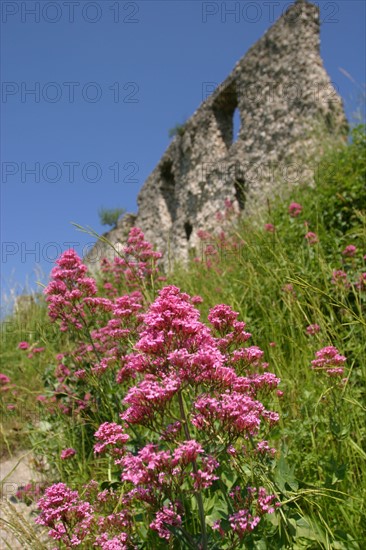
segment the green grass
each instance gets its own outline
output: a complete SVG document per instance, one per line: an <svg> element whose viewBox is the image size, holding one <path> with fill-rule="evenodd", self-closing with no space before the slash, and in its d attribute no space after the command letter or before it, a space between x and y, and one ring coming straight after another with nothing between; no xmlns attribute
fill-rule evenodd
<svg viewBox="0 0 366 550"><path fill-rule="evenodd" d="M273 436L280 455L277 477L286 496L278 522L282 538L269 548L361 550L366 540L366 399L366 290L361 291L354 284L366 268L366 190L366 143L364 129L355 130L350 144L336 147L326 155L319 166L314 187L297 187L285 201L272 200L264 217L242 219L226 237L225 245L213 236L208 254L205 242L195 254L201 261L191 261L188 267L177 266L167 280L189 294L203 296L202 317L206 319L209 308L218 303L227 303L239 312L253 336L250 343L263 349L271 371L281 378L282 397L272 405L281 415L280 425ZM3 393L1 441L3 452L11 453L21 444L29 446L29 434L47 452L41 433L34 438L34 421L38 414L35 396L44 390L45 376L55 365L55 354L68 347L68 337L48 322L45 304L40 300L23 315L13 315L2 323L2 372L9 376L19 393L12 397L11 391ZM316 351L331 344L347 357L346 381L341 388L332 386L322 374L311 370L310 365ZM53 442L47 442L50 456L68 444L73 447L77 436L89 437L82 427L76 436L71 424L59 437L55 427ZM17 346L22 339L47 348L44 352L30 360ZM336 287L332 282L332 272L339 269L345 270L351 284L349 288ZM293 201L300 203L304 209L297 218L290 218L287 205ZM354 258L345 258L341 252L350 243L358 248ZM309 231L316 232L320 241L310 247L304 236ZM314 322L320 326L320 333L311 336L306 333L306 327ZM88 456L84 456L86 467L76 474L85 481L89 475ZM277 230L272 234L264 230L264 223L272 223ZM71 481L75 472L63 470L63 479ZM14 411L7 410L9 399L17 405Z"/></svg>

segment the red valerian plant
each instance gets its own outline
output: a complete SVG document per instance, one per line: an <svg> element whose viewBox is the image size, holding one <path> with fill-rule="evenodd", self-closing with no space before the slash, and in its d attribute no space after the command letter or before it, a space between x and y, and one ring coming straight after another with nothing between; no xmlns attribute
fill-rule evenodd
<svg viewBox="0 0 366 550"><path fill-rule="evenodd" d="M95 432L94 459L100 482L94 480L77 492L61 482L49 487L38 505L41 512L37 522L50 528L49 535L67 548L75 547L111 549L148 548L181 547L198 549L242 547L243 541L253 541L261 526L263 517L273 512L277 499L266 473L277 452L267 443L271 429L280 416L266 406L281 380L267 370L269 365L263 361L264 352L256 346L246 345L251 335L230 306L220 304L211 309L208 317L209 325L202 322L196 305L203 300L199 297L191 297L173 285L164 287L143 314L137 293L107 300L96 297L96 286L87 278L80 260L68 251L59 261L46 293L49 298L51 319L59 319L64 330L71 326L80 330L91 306L109 316L106 325L89 331L90 341L78 347L73 371L64 365L65 357L60 354L58 371L63 387L73 376L82 381L99 377L101 395L94 394L94 400L99 403L98 411L104 411L104 379L113 373L121 407L118 422L111 418L101 423ZM109 479L115 479L106 488L102 486L104 467ZM132 236L141 244L141 234L135 230ZM74 449L65 449L62 458L69 457ZM132 318L132 331L124 322ZM268 488L262 487L267 478Z"/></svg>

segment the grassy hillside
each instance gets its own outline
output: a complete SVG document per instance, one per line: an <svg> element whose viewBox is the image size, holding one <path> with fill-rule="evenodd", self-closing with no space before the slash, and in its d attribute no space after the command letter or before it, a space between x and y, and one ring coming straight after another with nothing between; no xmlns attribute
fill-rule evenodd
<svg viewBox="0 0 366 550"><path fill-rule="evenodd" d="M364 127L353 131L349 144L332 149L317 166L314 187L298 186L286 200L270 199L266 213L253 219L237 220L232 229L216 235L201 233L201 248L195 252L188 267L177 266L165 282L153 271L139 277L139 287L130 283L136 281L135 273L126 273L126 262L116 266L106 265L98 285L98 295L113 300L127 292L143 291L137 310L147 310L163 286L174 285L191 296L199 296L204 300L194 302L200 311L202 323L209 324L209 310L217 304L228 304L246 324L245 330L251 333L250 345L260 348L269 371L281 380L277 390L258 394L266 407L279 413L279 420L266 434L266 440L277 452L263 460L249 452L237 471L235 460L223 459L223 479L228 489L240 480L260 482L275 494L281 505L276 513L266 515L256 529L247 528L235 539L228 521L231 504L214 501L222 488L218 481L194 500L184 500L185 513L184 528L177 522L168 526L170 548L208 548L307 549L362 550L366 539L366 433L366 141ZM60 330L60 310L55 324L48 320L46 303L40 296L35 303L4 321L2 325L2 453L11 454L19 445L34 446L36 455L47 459L51 466L50 481L63 482L85 494L84 485L92 479L97 481L101 490L121 491L121 482L110 458L98 458L93 450L95 432L103 422L121 422L122 401L129 388L124 385L130 373L116 376L139 336L139 319L131 313L118 313L120 324L113 325L114 334L102 332L111 320L111 305L106 302L88 302L87 316L78 323L69 316L65 322L71 324L66 331ZM148 511L139 508L132 531L139 548L167 548L168 542L152 528L147 530L140 526L153 518L151 502ZM130 452L136 454L144 442L159 442L148 425L132 429ZM182 411L182 402L176 403L160 420ZM333 363L328 355L318 353L328 347L337 348ZM232 223L235 212L228 202L224 218ZM140 262L151 260L151 251L140 248ZM342 375L326 372L326 359L331 367L343 369ZM266 372L266 364L253 363L260 375ZM241 445L252 440L252 436L244 436L233 445ZM92 538L85 538L79 547L90 548ZM218 452L214 442L205 442L213 453ZM206 515L207 534L202 527L202 513ZM122 509L118 497L113 504L113 510ZM184 401L186 408L193 390L189 390ZM218 216L218 227L224 227L226 221ZM125 341L121 330L129 331ZM194 389L202 393L205 384ZM212 527L215 521L221 521L220 527ZM68 457L61 452L72 449Z"/></svg>

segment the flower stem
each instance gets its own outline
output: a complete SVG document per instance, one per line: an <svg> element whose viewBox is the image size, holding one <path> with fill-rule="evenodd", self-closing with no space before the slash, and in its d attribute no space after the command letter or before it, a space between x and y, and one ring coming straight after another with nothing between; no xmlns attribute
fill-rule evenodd
<svg viewBox="0 0 366 550"><path fill-rule="evenodd" d="M195 493L195 497L197 502L202 533L202 550L207 550L207 536L205 518L203 502L202 496L199 491ZM191 440L187 420L186 414L185 413L183 400L181 392L178 392L178 398L181 418L183 423L184 432L185 434L186 440ZM197 474L198 470L197 465L195 460L192 464L194 474Z"/></svg>

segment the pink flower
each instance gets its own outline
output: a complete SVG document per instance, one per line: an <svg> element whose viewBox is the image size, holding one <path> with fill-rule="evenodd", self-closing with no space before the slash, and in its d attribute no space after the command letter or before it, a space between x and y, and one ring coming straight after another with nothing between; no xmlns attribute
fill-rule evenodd
<svg viewBox="0 0 366 550"><path fill-rule="evenodd" d="M174 510L171 503L168 507L164 506L163 509L157 512L155 519L150 525L150 529L157 531L159 537L168 540L171 538L172 533L167 528L167 526L179 527L182 523L182 519Z"/></svg>
<svg viewBox="0 0 366 550"><path fill-rule="evenodd" d="M229 516L230 525L234 532L238 534L239 538L243 537L245 533L253 531L258 524L260 520L260 516L252 516L249 510L243 509Z"/></svg>
<svg viewBox="0 0 366 550"><path fill-rule="evenodd" d="M320 326L317 324L310 324L306 329L306 333L309 335L314 335L320 332Z"/></svg>
<svg viewBox="0 0 366 550"><path fill-rule="evenodd" d="M316 359L311 362L312 368L316 370L324 371L330 376L342 376L344 371L344 364L346 361L346 357L341 355L337 349L333 346L328 346L316 352Z"/></svg>
<svg viewBox="0 0 366 550"><path fill-rule="evenodd" d="M282 291L288 294L293 296L295 299L296 295L296 291L295 291L293 286L291 283L287 283L282 287Z"/></svg>
<svg viewBox="0 0 366 550"><path fill-rule="evenodd" d="M338 287L349 286L349 284L347 281L347 273L341 270L334 270L332 274L332 284L334 284L338 286Z"/></svg>
<svg viewBox="0 0 366 550"><path fill-rule="evenodd" d="M71 448L68 448L61 451L61 455L60 455L62 460L66 460L66 459L70 458L76 454L76 453L75 449Z"/></svg>
<svg viewBox="0 0 366 550"><path fill-rule="evenodd" d="M307 234L306 232L305 238L311 246L319 242L318 236L313 232L308 232Z"/></svg>
<svg viewBox="0 0 366 550"><path fill-rule="evenodd" d="M208 316L208 319L215 329L219 331L227 330L233 327L234 321L237 321L238 313L232 310L231 306L220 304L212 308Z"/></svg>
<svg viewBox="0 0 366 550"><path fill-rule="evenodd" d="M115 447L120 444L124 445L125 442L129 439L129 435L125 434L122 426L115 423L110 423L106 422L102 424L94 435L101 442L94 445L94 453L101 453L108 449L108 445L109 446Z"/></svg>
<svg viewBox="0 0 366 550"><path fill-rule="evenodd" d="M35 522L51 528L49 535L54 539L63 542L67 547L79 545L83 539L87 537L90 531L94 518L94 510L90 504L81 500L78 491L73 491L62 483L58 483L47 488L44 495L38 502L38 507L41 511L40 515L36 518ZM73 526L70 541L70 535L66 530L65 525Z"/></svg>
<svg viewBox="0 0 366 550"><path fill-rule="evenodd" d="M356 253L357 249L356 246L352 245L347 245L345 249L342 251L342 255L346 257L354 257Z"/></svg>
<svg viewBox="0 0 366 550"><path fill-rule="evenodd" d="M36 400L40 402L44 402L48 400L47 399L46 396L42 395L38 395L36 398Z"/></svg>
<svg viewBox="0 0 366 550"><path fill-rule="evenodd" d="M86 277L87 268L73 249L64 252L57 261L51 273L52 279L44 291L48 304L48 310L50 318L54 321L58 320L61 321L60 327L61 331L67 331L70 325L80 330L83 328L88 307L84 301L86 298L90 298L96 294L97 288L94 279ZM93 304L89 304L89 310L93 311Z"/></svg>
<svg viewBox="0 0 366 550"><path fill-rule="evenodd" d="M21 341L18 345L18 348L22 350L27 350L29 347L29 343L25 341Z"/></svg>
<svg viewBox="0 0 366 550"><path fill-rule="evenodd" d="M355 285L359 290L364 291L366 290L366 272L364 272L360 275L359 280Z"/></svg>
<svg viewBox="0 0 366 550"><path fill-rule="evenodd" d="M272 224L270 223L268 223L264 225L265 232L266 231L272 233L276 232L275 231L275 226Z"/></svg>
<svg viewBox="0 0 366 550"><path fill-rule="evenodd" d="M294 218L298 217L299 215L302 211L303 207L299 204L295 202L292 202L289 206L288 210L291 217Z"/></svg>
<svg viewBox="0 0 366 550"><path fill-rule="evenodd" d="M9 383L10 383L10 378L4 374L2 373L0 373L0 385L5 385Z"/></svg>

